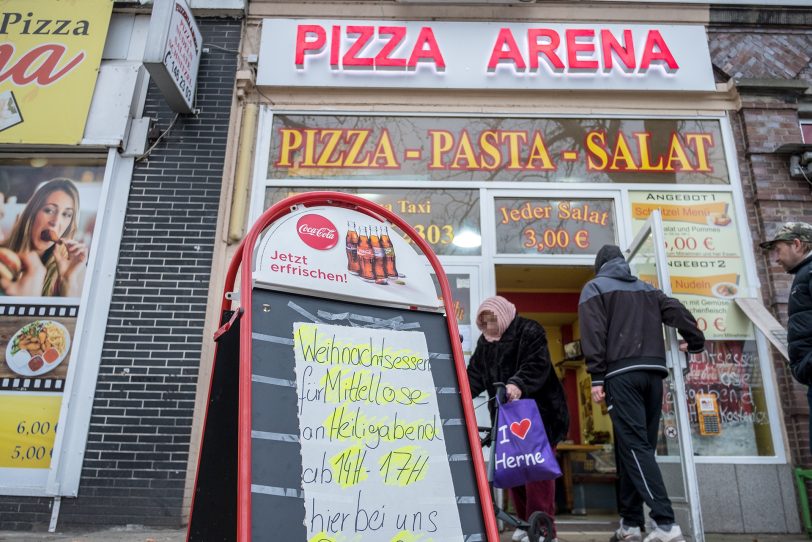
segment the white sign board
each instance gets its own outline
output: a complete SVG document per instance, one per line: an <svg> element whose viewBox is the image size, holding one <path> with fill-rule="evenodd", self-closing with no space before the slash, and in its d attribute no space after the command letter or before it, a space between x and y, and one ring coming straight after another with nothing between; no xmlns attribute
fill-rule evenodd
<svg viewBox="0 0 812 542"><path fill-rule="evenodd" d="M144 58L144 64L169 104L174 111L182 113L192 113L199 64L202 51L202 37L191 11L184 0L155 0L148 35Z"/></svg>
<svg viewBox="0 0 812 542"><path fill-rule="evenodd" d="M360 540L359 533L367 540L439 540L464 540L449 464L425 334L419 331L370 329L301 322L294 325L295 372L300 395L298 412L303 471L302 482L308 540Z"/></svg>
<svg viewBox="0 0 812 542"><path fill-rule="evenodd" d="M365 302L373 300L382 304L436 308L440 306L425 258L420 255L385 223L363 213L336 207L310 207L296 211L275 222L262 238L257 249L253 277L256 282L290 290L311 292L340 299L356 298Z"/></svg>
<svg viewBox="0 0 812 542"><path fill-rule="evenodd" d="M265 19L263 23L257 82L259 86L396 88L608 90L714 91L715 86L705 28L698 25L675 25L472 22Z"/></svg>

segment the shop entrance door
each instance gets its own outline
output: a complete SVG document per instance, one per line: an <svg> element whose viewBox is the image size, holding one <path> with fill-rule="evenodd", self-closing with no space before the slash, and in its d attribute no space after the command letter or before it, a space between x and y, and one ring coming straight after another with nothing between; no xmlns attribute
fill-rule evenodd
<svg viewBox="0 0 812 542"><path fill-rule="evenodd" d="M685 354L679 351L677 335L673 328L665 327L666 353L669 375L664 382L663 418L658 446L657 457L676 516L686 538L694 542L704 542L704 537L689 419L688 404L683 371L687 370L687 360ZM666 256L662 222L659 211L654 210L630 246L627 258L633 274L660 289L671 296L671 285Z"/></svg>

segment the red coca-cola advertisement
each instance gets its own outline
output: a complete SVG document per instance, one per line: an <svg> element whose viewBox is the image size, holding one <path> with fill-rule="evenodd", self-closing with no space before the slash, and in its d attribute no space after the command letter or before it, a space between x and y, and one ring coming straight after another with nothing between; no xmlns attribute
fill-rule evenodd
<svg viewBox="0 0 812 542"><path fill-rule="evenodd" d="M434 291L431 276L414 249L392 230L392 226L373 217L356 211L333 207L317 207L292 213L272 226L266 233L257 250L255 277L259 282L320 291L341 298L379 299L384 301L401 302L406 299L419 301L419 306L435 307L439 304L435 296L426 293Z"/></svg>
<svg viewBox="0 0 812 542"><path fill-rule="evenodd" d="M333 223L325 217L317 214L306 214L297 221L297 230L299 237L304 243L312 248L319 250L328 250L336 246L339 238L337 229Z"/></svg>

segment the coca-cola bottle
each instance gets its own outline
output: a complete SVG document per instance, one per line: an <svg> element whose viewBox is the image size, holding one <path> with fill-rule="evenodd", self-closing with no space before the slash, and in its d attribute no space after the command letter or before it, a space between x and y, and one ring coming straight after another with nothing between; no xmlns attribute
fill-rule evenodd
<svg viewBox="0 0 812 542"><path fill-rule="evenodd" d="M370 240L373 252L373 269L377 283L382 284L387 284L385 265L385 254L384 249L381 243L377 227L372 232Z"/></svg>
<svg viewBox="0 0 812 542"><path fill-rule="evenodd" d="M398 277L399 275L396 266L396 257L394 248L388 233L388 228L384 226L384 232L381 237L381 242L384 250L385 258L385 271L387 277Z"/></svg>
<svg viewBox="0 0 812 542"><path fill-rule="evenodd" d="M348 264L348 271L353 274L358 275L360 272L360 265L358 255L358 249L359 239L354 223L348 221L348 229L346 237L346 249Z"/></svg>
<svg viewBox="0 0 812 542"><path fill-rule="evenodd" d="M357 255L359 260L360 270L360 276L367 281L374 281L375 277L373 267L374 256L372 247L370 246L368 233L366 227L360 235L359 243L357 249Z"/></svg>

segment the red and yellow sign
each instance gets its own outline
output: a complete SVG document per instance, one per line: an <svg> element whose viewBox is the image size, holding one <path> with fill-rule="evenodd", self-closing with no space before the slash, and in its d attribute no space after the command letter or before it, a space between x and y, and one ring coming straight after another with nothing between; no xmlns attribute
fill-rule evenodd
<svg viewBox="0 0 812 542"><path fill-rule="evenodd" d="M470 182L474 181L583 182L606 183L655 182L717 184L729 184L718 121L689 119L529 118L481 118L447 117L295 115L274 115L268 178L288 179L292 177L317 178L390 178Z"/></svg>
<svg viewBox="0 0 812 542"><path fill-rule="evenodd" d="M111 0L8 0L3 3L3 12L0 18L0 143L77 145L81 141L98 71L113 4Z"/></svg>

